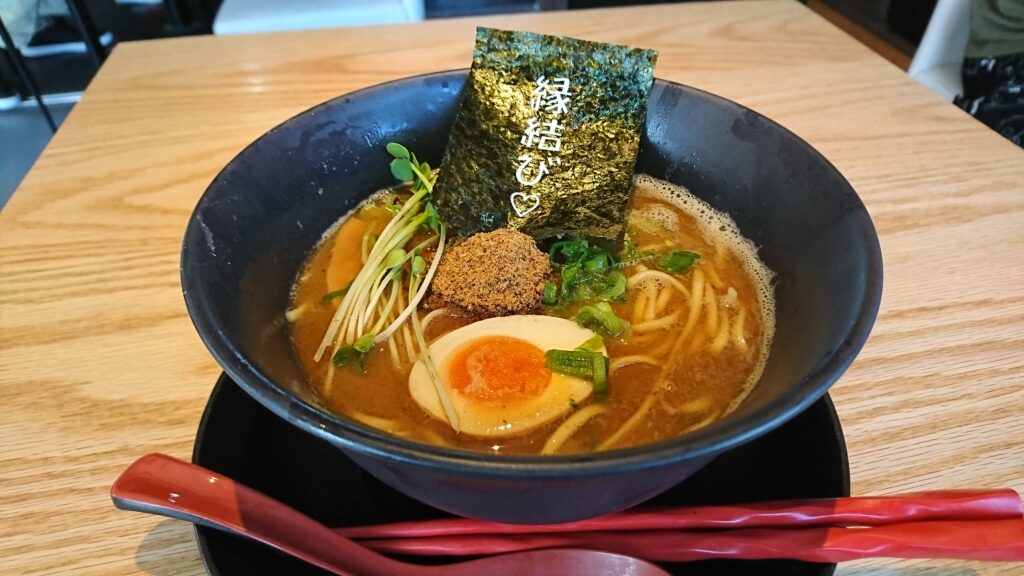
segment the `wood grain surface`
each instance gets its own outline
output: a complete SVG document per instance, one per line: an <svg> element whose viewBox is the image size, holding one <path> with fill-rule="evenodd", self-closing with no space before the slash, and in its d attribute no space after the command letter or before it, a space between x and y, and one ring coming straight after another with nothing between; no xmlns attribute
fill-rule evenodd
<svg viewBox="0 0 1024 576"><path fill-rule="evenodd" d="M476 24L631 44L661 51L656 76L692 85L734 100L773 118L811 143L837 166L863 198L880 234L886 277L880 316L865 349L832 393L845 428L855 495L951 487L1024 486L1024 152L913 82L897 69L794 1L710 3L434 21L421 24L238 37L199 37L120 44L0 215L0 574L109 574L204 575L189 524L113 510L107 493L112 480L132 459L155 450L188 459L197 425L219 370L190 325L180 292L178 261L181 238L191 209L211 179L237 152L268 129L312 105L354 89L414 74L469 65ZM874 560L843 564L839 573L959 576L1021 573L1021 566L963 562Z"/></svg>

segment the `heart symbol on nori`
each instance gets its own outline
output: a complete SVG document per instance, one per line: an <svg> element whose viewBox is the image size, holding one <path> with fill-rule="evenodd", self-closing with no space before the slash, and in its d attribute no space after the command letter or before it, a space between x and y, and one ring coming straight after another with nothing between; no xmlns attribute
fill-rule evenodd
<svg viewBox="0 0 1024 576"><path fill-rule="evenodd" d="M524 217L537 208L540 204L540 199L538 195L534 194L528 194L521 192L516 192L510 195L511 205L517 216Z"/></svg>

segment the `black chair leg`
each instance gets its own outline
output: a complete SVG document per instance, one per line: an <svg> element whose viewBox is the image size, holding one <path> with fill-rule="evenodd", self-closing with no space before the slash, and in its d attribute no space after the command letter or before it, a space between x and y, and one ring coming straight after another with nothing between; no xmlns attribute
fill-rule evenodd
<svg viewBox="0 0 1024 576"><path fill-rule="evenodd" d="M168 13L172 26L176 29L181 29L185 28L191 24L187 6L183 4L179 4L176 0L164 0L163 4Z"/></svg>
<svg viewBox="0 0 1024 576"><path fill-rule="evenodd" d="M93 21L87 9L82 0L66 0L66 2L86 45L88 52L93 59L97 67L101 66L107 55L105 49L100 41L99 34Z"/></svg>
<svg viewBox="0 0 1024 576"><path fill-rule="evenodd" d="M17 73L22 79L30 90L49 126L55 134L57 126L48 108L43 101L41 93L32 75L2 20L0 18L0 39L2 39L9 53Z"/></svg>

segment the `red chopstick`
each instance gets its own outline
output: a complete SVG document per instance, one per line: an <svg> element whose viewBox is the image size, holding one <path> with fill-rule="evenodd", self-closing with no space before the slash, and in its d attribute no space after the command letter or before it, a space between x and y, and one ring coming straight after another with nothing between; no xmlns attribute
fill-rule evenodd
<svg viewBox="0 0 1024 576"><path fill-rule="evenodd" d="M670 562L725 558L738 559L792 559L816 562L837 562L870 557L963 559L997 561L1024 561L1024 519L1008 520L942 521L905 523L866 528L813 527L793 529L747 529L705 532L665 531L605 532L570 532L553 534L465 535L364 540L360 543L379 552L415 555L486 555L543 548L566 547L594 549L625 554L656 562Z"/></svg>
<svg viewBox="0 0 1024 576"><path fill-rule="evenodd" d="M779 528L856 525L873 526L929 521L964 521L1018 519L1024 517L1024 507L1017 492L1011 489L992 490L951 490L913 493L888 496L779 501L740 505L657 508L640 508L581 521L547 525L527 525L505 524L458 518L339 528L336 532L351 538L396 538L494 534L540 534L577 532L677 530L774 527Z"/></svg>

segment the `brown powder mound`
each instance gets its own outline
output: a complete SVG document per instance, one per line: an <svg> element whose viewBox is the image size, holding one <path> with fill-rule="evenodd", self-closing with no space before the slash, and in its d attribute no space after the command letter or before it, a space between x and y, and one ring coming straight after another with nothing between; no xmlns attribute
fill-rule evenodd
<svg viewBox="0 0 1024 576"><path fill-rule="evenodd" d="M531 236L509 229L477 234L446 250L431 284L435 299L448 306L453 306L475 317L481 318L535 312L541 307L544 285L551 272L548 256L540 251Z"/></svg>

